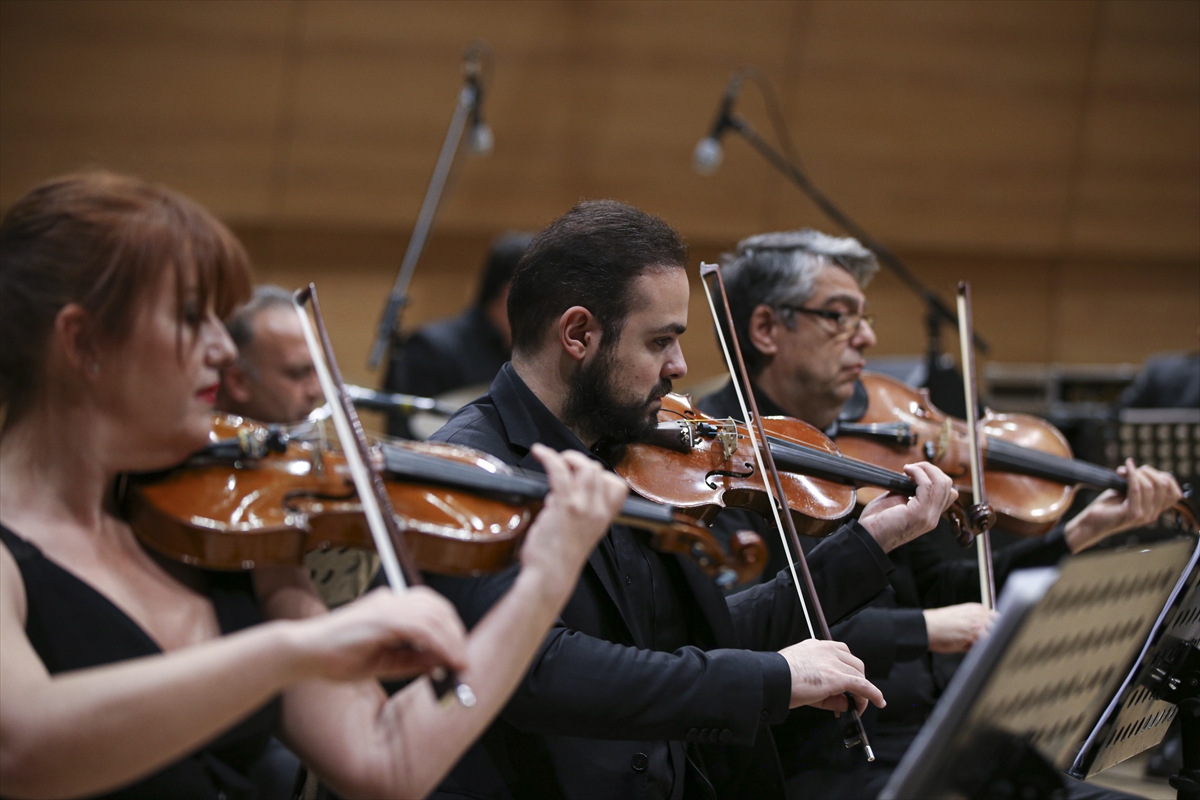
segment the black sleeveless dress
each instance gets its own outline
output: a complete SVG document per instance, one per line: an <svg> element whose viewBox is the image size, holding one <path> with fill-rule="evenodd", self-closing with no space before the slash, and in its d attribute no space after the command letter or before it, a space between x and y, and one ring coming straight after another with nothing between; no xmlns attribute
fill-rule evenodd
<svg viewBox="0 0 1200 800"><path fill-rule="evenodd" d="M92 587L47 558L36 546L0 525L0 539L14 556L25 584L28 611L25 630L36 652L51 674L86 668L163 652L132 619ZM137 782L101 797L122 800L172 798L215 800L254 800L257 792L245 772L261 756L278 721L281 702L276 698L190 755ZM263 622L249 573L205 572L209 591L223 635ZM64 763L70 761L70 753L62 753Z"/></svg>

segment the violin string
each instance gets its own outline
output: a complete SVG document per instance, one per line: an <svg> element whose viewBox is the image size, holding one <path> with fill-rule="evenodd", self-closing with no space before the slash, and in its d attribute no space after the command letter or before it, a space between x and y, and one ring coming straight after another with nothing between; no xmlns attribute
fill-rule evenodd
<svg viewBox="0 0 1200 800"><path fill-rule="evenodd" d="M702 275L701 279L730 377L743 417L747 422L747 427L758 467L768 497L774 501L769 503L777 530L787 559L790 572L811 638L818 639L801 586L795 563L780 514L780 504L789 513L785 499L781 498L776 499L767 478L767 472L754 430L754 426L749 424L750 416L725 338L713 297L708 282Z"/></svg>
<svg viewBox="0 0 1200 800"><path fill-rule="evenodd" d="M1038 471L1037 477L1083 483L1102 488L1124 489L1127 483L1114 472L1096 465L1043 452L992 437L988 437L987 461L1015 470L1026 469Z"/></svg>
<svg viewBox="0 0 1200 800"><path fill-rule="evenodd" d="M430 484L442 485L476 491L485 494L502 495L529 500L542 500L550 490L544 474L534 472L508 473L495 473L464 463L448 460L440 456L412 451L401 446L385 445L383 449L386 470L399 477ZM622 516L650 527L670 526L675 520L672 507L631 495L623 505Z"/></svg>
<svg viewBox="0 0 1200 800"><path fill-rule="evenodd" d="M825 468L827 473L835 478L845 478L886 488L895 491L910 494L915 493L915 483L903 473L898 473L844 456L821 450L817 448L769 436L772 452L793 458L797 463L808 468Z"/></svg>

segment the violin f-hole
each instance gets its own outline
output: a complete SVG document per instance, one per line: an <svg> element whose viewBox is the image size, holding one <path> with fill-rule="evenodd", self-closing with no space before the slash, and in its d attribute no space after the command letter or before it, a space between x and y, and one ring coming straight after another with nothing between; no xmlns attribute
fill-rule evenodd
<svg viewBox="0 0 1200 800"><path fill-rule="evenodd" d="M745 462L746 472L738 472L734 470L712 470L705 474L705 484L710 488L716 490L720 488L713 480L717 477L725 477L737 479L746 479L752 477L755 473L753 465Z"/></svg>

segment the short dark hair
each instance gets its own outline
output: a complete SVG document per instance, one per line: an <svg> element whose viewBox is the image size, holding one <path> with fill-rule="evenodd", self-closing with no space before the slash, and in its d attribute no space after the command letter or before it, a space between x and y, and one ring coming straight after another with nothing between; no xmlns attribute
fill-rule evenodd
<svg viewBox="0 0 1200 800"><path fill-rule="evenodd" d="M0 405L7 405L7 425L23 413L39 388L46 348L58 312L69 303L79 303L92 318L97 341L120 346L129 338L138 311L150 301L163 276L173 271L176 277L176 304L180 330L186 323L183 276L194 271L201 306L210 304L223 317L249 294L250 270L246 251L226 226L192 200L163 187L131 177L100 171L59 177L38 185L15 202L0 221Z"/></svg>
<svg viewBox="0 0 1200 800"><path fill-rule="evenodd" d="M686 267L688 250L680 237L665 221L631 206L612 200L582 201L542 230L533 240L513 275L508 304L514 352L531 353L541 345L548 326L569 308L578 304L588 309L599 321L606 339L613 340L620 331L627 316L630 284L649 267Z"/></svg>
<svg viewBox="0 0 1200 800"><path fill-rule="evenodd" d="M273 308L290 308L294 306L292 293L278 285L264 284L255 288L248 302L234 310L224 322L230 336L240 353L252 343L255 334L253 321L259 313Z"/></svg>
<svg viewBox="0 0 1200 800"><path fill-rule="evenodd" d="M510 282L517 266L533 238L532 234L526 232L510 231L503 234L492 243L483 271L478 295L476 301L476 306L481 308L499 296L505 284Z"/></svg>
<svg viewBox="0 0 1200 800"><path fill-rule="evenodd" d="M860 288L865 288L879 268L875 255L855 239L833 237L811 229L754 235L739 242L736 253L722 255L722 272L729 298L734 323L748 371L755 377L767 365L767 360L749 339L749 323L754 311L760 304L769 306L782 316L786 325L793 328L795 314L788 315L783 308L788 305L802 306L811 297L816 276L826 266L836 266L851 274ZM722 330L728 338L729 332L722 316Z"/></svg>

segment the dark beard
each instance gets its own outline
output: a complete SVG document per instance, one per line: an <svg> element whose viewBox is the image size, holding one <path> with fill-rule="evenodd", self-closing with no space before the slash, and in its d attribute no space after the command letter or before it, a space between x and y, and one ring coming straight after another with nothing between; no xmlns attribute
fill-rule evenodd
<svg viewBox="0 0 1200 800"><path fill-rule="evenodd" d="M672 390L672 381L663 378L656 384L647 398L631 402L618 401L613 355L610 350L601 350L591 364L579 367L569 380L563 411L563 422L569 427L610 448L642 440L657 426L657 412L651 408L653 403Z"/></svg>

